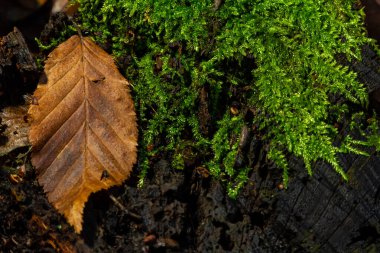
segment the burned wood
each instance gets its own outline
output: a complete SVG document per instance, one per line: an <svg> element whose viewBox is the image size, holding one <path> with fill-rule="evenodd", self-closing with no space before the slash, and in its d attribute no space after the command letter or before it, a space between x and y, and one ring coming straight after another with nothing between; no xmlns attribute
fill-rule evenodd
<svg viewBox="0 0 380 253"><path fill-rule="evenodd" d="M68 17L65 13L59 12L52 15L51 16L48 23L47 23L42 31L39 39L42 44L46 45L50 44L51 37L52 38L60 37L59 36L62 30L64 30L66 26L70 25L71 23Z"/></svg>
<svg viewBox="0 0 380 253"><path fill-rule="evenodd" d="M33 91L38 79L38 71L37 66L20 31L14 27L14 31L5 36L0 39L0 94L1 102L0 107L10 104L15 105L23 102L23 94Z"/></svg>
<svg viewBox="0 0 380 253"><path fill-rule="evenodd" d="M380 246L380 233L379 229L380 219L380 204L378 200L380 173L379 169L380 159L378 152L374 149L368 149L369 157L352 154L344 154L340 156L341 163L350 179L347 183L342 182L341 178L328 164L321 162L316 163L314 175L310 177L304 172L303 163L295 159L289 166L294 172L294 177L287 190L279 193L276 211L277 215L276 221L273 227L279 237L285 236L285 240L299 250L306 252L353 252L359 249L363 249L368 252L372 250L377 252ZM362 62L346 63L358 73L359 80L365 84L370 94L370 109L378 110L380 106L379 98L380 88L379 57L368 47L364 47L363 52L363 58ZM343 135L352 134L348 129L344 129Z"/></svg>

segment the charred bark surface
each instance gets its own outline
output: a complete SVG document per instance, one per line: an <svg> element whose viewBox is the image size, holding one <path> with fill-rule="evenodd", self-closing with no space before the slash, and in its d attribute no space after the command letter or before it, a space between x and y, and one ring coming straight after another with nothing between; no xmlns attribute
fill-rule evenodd
<svg viewBox="0 0 380 253"><path fill-rule="evenodd" d="M305 173L301 162L294 160L290 167L294 168L296 176L289 185L289 189L279 194L276 209L277 215L275 229L278 235L284 235L294 250L300 250L300 252L380 252L380 158L378 153L373 150L367 150L372 155L368 157L349 154L340 156L341 163L350 178L349 182L343 182L338 174L328 165L324 163L315 164L315 173L311 178ZM358 73L358 78L367 85L371 98L370 104L374 109L378 109L380 104L377 100L380 86L379 61L377 55L367 46L364 50L363 61L354 63L350 66Z"/></svg>
<svg viewBox="0 0 380 253"><path fill-rule="evenodd" d="M6 104L16 104L23 102L22 94L33 91L38 79L38 73L37 66L30 52L20 31L14 27L14 31L5 36L0 39L0 99L1 97L0 108Z"/></svg>

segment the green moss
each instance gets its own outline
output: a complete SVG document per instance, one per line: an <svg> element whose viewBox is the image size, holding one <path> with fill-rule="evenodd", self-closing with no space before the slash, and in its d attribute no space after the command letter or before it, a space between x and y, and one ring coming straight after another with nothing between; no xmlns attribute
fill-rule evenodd
<svg viewBox="0 0 380 253"><path fill-rule="evenodd" d="M248 174L249 168L243 168L237 169L235 166L235 162L238 152L239 141L238 140L241 130L244 124L244 122L242 118L238 116L232 117L227 112L222 119L218 123L218 129L212 139L211 146L214 156L207 164L212 176L228 180L228 194L233 197L236 197L238 191L248 179Z"/></svg>
<svg viewBox="0 0 380 253"><path fill-rule="evenodd" d="M48 51L48 52L52 50L62 43L70 37L78 32L76 28L72 25L64 25L64 28L54 37L48 38L50 39L49 43L45 45L40 39L36 38L35 39L36 42L38 46L41 51Z"/></svg>
<svg viewBox="0 0 380 253"><path fill-rule="evenodd" d="M354 9L355 0L301 0L263 0L259 1L245 0L226 0L216 11L213 1L179 0L169 2L162 0L77 0L81 4L78 22L86 33L93 36L95 40L107 46L116 59L124 64L126 77L131 81L138 113L141 139L139 165L142 183L149 167L149 158L163 151L173 155L175 167L184 166L183 155L179 152L181 143L188 141L205 155L200 157L203 164L207 164L212 175L227 180L230 194L234 196L247 179L249 168L234 168L234 161L237 153L238 137L242 126L253 122L246 122L240 117L232 117L229 112L230 103L237 97L249 106L259 111L254 120L258 124L269 149L268 157L284 170L284 184L288 183L288 155L292 154L303 159L308 173L312 175L312 164L317 160L326 160L344 179L348 179L336 158L339 152L360 152L360 145L378 145L377 132L368 140L359 142L349 135L339 146L332 143L339 136L335 124L351 118L353 112L349 110L348 103L356 103L364 108L367 104L367 94L363 84L357 81L356 74L337 62L336 55L352 60L360 60L360 49L365 44L375 44L364 34L362 9ZM210 128L215 130L209 135L202 135L197 116L201 87L209 88L209 110L212 120ZM238 90L241 94L234 94L233 90ZM336 104L337 98L344 102Z"/></svg>

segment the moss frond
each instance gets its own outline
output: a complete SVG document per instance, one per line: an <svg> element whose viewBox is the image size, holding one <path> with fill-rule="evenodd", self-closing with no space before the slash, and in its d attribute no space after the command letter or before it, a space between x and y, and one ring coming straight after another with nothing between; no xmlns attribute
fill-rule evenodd
<svg viewBox="0 0 380 253"><path fill-rule="evenodd" d="M260 112L255 118L264 134L263 138L269 146L268 156L283 170L284 185L289 181L287 157L292 154L303 159L308 173L312 174L314 161L321 160L328 162L343 178L348 179L337 158L338 153L349 152L366 155L360 148L365 144L379 147L378 132L365 140L357 140L350 135L337 146L333 143L339 134L333 124L352 117L348 104L353 103L364 108L368 102L366 89L357 79L357 75L337 60L338 55L350 60L360 60L362 46L366 44L374 45L373 41L366 37L363 21L363 9L354 9L357 0L286 0L263 0L259 1L245 0L226 0L216 11L212 1L184 0L170 1L154 0L77 0L81 3L79 21L84 29L99 42L107 46L117 60L124 63L126 77L132 82L136 105L140 119L140 131L142 138L140 146L140 157L143 176L149 166L147 160L160 150L169 151L181 163L178 146L185 140L192 140L194 145L206 153L203 163L208 164L212 175L238 181L229 183L230 194L234 195L247 179L247 169L238 169L232 166L237 153L237 142L236 138L242 125L247 123L240 117L231 117L229 110L233 97L240 96ZM201 87L208 87L212 134L208 136L201 133L197 115ZM232 94L234 89L248 91L243 94ZM335 103L338 96L343 102ZM149 146L155 151L145 151Z"/></svg>

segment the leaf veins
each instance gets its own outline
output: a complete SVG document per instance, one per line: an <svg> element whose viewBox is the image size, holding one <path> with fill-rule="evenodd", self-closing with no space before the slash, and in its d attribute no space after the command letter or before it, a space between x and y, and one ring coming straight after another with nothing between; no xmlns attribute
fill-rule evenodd
<svg viewBox="0 0 380 253"><path fill-rule="evenodd" d="M137 140L137 128L133 102L127 87L128 83L118 71L111 57L88 38L73 36L57 48L50 54L45 66L46 84L41 81L34 95L39 103L30 106L29 113L32 120L29 137L33 147L32 162L36 168L39 182L44 188L49 200L66 218L78 234L82 229L82 215L85 203L91 193L120 184L128 177L136 160ZM108 172L105 179L104 172Z"/></svg>

